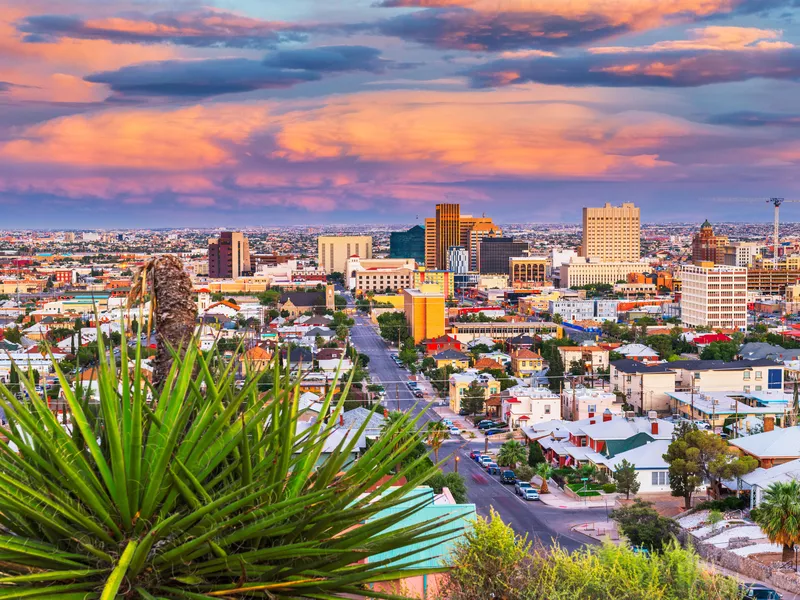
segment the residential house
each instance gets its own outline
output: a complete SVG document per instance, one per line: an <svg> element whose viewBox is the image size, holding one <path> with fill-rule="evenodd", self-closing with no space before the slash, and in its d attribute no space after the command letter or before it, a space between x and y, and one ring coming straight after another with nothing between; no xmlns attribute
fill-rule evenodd
<svg viewBox="0 0 800 600"><path fill-rule="evenodd" d="M616 349L616 352L628 359L647 364L653 364L659 362L660 359L657 352L652 348L643 344L634 343L621 346Z"/></svg>
<svg viewBox="0 0 800 600"><path fill-rule="evenodd" d="M655 439L631 449L619 452L599 461L599 464L609 475L615 471L626 461L634 466L639 487L638 494L671 492L669 473L669 465L663 457L672 441L667 439Z"/></svg>
<svg viewBox="0 0 800 600"><path fill-rule="evenodd" d="M768 418L763 421L765 432L729 440L730 445L739 449L743 453L757 459L761 468L766 469L800 459L800 426L771 429L775 422Z"/></svg>
<svg viewBox="0 0 800 600"><path fill-rule="evenodd" d="M510 365L511 361L511 356L503 352L497 351L492 352L479 354L480 359L489 359L496 362L501 364L501 368L505 369L506 366Z"/></svg>
<svg viewBox="0 0 800 600"><path fill-rule="evenodd" d="M303 333L301 340L304 344L311 346L315 346L320 339L323 344L326 344L336 339L336 335L333 330L323 327L312 327Z"/></svg>
<svg viewBox="0 0 800 600"><path fill-rule="evenodd" d="M485 370L505 370L505 366L499 362L490 358L481 358L475 363L474 368L480 371Z"/></svg>
<svg viewBox="0 0 800 600"><path fill-rule="evenodd" d="M587 373L597 373L602 370L605 371L609 366L609 351L599 346L585 345L587 346L559 346L557 347L566 370L569 370L574 363L578 363L584 368Z"/></svg>
<svg viewBox="0 0 800 600"><path fill-rule="evenodd" d="M543 360L541 355L533 351L526 348L519 348L511 351L511 366L514 376L521 378L528 376L543 369Z"/></svg>
<svg viewBox="0 0 800 600"><path fill-rule="evenodd" d="M606 458L641 446L654 440L671 440L674 426L671 422L651 417L614 417L609 411L591 418L578 421L561 421L553 429L550 435L538 439L547 460L556 466L578 466L589 463L601 466Z"/></svg>
<svg viewBox="0 0 800 600"><path fill-rule="evenodd" d="M311 371L313 367L313 353L309 348L303 347L294 347L289 350L288 359L291 371L295 371L300 370L305 372L307 371Z"/></svg>
<svg viewBox="0 0 800 600"><path fill-rule="evenodd" d="M226 319L233 319L240 312L240 306L236 304L226 301L221 301L210 305L204 312L204 314L224 315Z"/></svg>
<svg viewBox="0 0 800 600"><path fill-rule="evenodd" d="M670 367L675 363L661 364L649 364L631 359L622 359L611 363L610 374L610 383L613 391L622 395L626 403L632 406L637 413L644 414L652 410L664 413L670 411L671 401L669 394L675 391L676 381L676 374Z"/></svg>
<svg viewBox="0 0 800 600"><path fill-rule="evenodd" d="M507 338L506 343L509 351L514 349L525 348L530 348L535 344L535 339L529 335L521 334L513 337Z"/></svg>
<svg viewBox="0 0 800 600"><path fill-rule="evenodd" d="M456 350L448 349L433 355L433 358L436 363L436 367L440 369L449 366L455 369L465 369L469 367L471 358L470 356Z"/></svg>
<svg viewBox="0 0 800 600"><path fill-rule="evenodd" d="M467 343L467 347L470 349L474 348L475 346L484 345L491 349L495 343L493 339L485 336L475 338Z"/></svg>
<svg viewBox="0 0 800 600"><path fill-rule="evenodd" d="M457 339L448 335L443 335L432 339L423 340L422 344L424 345L426 355L430 356L446 350L453 350L461 352L463 348L463 344Z"/></svg>
<svg viewBox="0 0 800 600"><path fill-rule="evenodd" d="M316 358L319 368L325 372L334 373L341 368L341 373L348 373L353 365L352 360L346 357L345 349L339 348L322 348L316 354Z"/></svg>
<svg viewBox="0 0 800 600"><path fill-rule="evenodd" d="M577 421L594 417L599 414L603 414L607 411L614 416L622 416L623 412L621 398L610 391L596 388L588 388L581 386L570 386L564 388L560 396L562 418L566 420Z"/></svg>
<svg viewBox="0 0 800 600"><path fill-rule="evenodd" d="M451 375L449 382L449 405L451 410L456 413L460 412L462 407L461 402L467 390L474 381L483 389L485 402L492 398L499 398L501 387L500 382L490 375L485 373L479 373L472 368L466 372Z"/></svg>
<svg viewBox="0 0 800 600"><path fill-rule="evenodd" d="M256 372L261 371L268 367L273 356L272 352L261 346L254 346L246 351L241 361L248 365L248 369L251 369Z"/></svg>
<svg viewBox="0 0 800 600"><path fill-rule="evenodd" d="M779 398L764 401L753 395L747 395L737 391L714 391L710 392L688 391L677 391L667 393L671 397L674 412L683 414L687 418L692 420L701 419L707 422L714 428L722 428L729 419L734 421L749 417L757 417L764 420L764 429L768 427L766 421L769 418L784 425L791 406L791 394L781 394Z"/></svg>
<svg viewBox="0 0 800 600"><path fill-rule="evenodd" d="M800 459L779 463L769 468L760 467L740 478L741 483L743 488L750 490L750 508L754 508L760 505L763 499L764 491L769 488L772 484L779 483L783 483L795 480L800 480Z"/></svg>
<svg viewBox="0 0 800 600"><path fill-rule="evenodd" d="M368 559L373 562L390 561L396 557L396 567L409 570L409 575L396 581L370 583L370 587L373 591L395 594L401 589L404 596L419 598L439 598L444 591L443 585L446 580L446 572L440 572L444 568L452 567L452 553L456 544L460 541L476 516L475 504L457 504L446 486L439 495L434 493L431 487L419 487L408 494L408 501L376 514L369 520L376 520L386 517L391 512L401 511L415 505L423 507L401 521L395 527L400 528L416 526L426 523L442 523L428 527L427 535L441 535L440 539L408 547L400 548L377 555ZM417 574L418 570L440 571L430 574ZM393 493L396 488L391 488L383 494Z"/></svg>
<svg viewBox="0 0 800 600"><path fill-rule="evenodd" d="M756 360L741 360L726 362L719 360L683 360L669 363L669 368L676 373L676 389L703 391L731 391L740 390L744 392L783 389L784 371L784 366L776 361L765 359Z"/></svg>
<svg viewBox="0 0 800 600"><path fill-rule="evenodd" d="M354 431L358 431L366 420L367 424L363 434L368 437L376 437L380 435L387 420L382 414L374 413L369 409L362 407L357 408L345 411L341 414L340 419L339 426Z"/></svg>
<svg viewBox="0 0 800 600"><path fill-rule="evenodd" d="M525 426L528 422L535 423L555 419L561 419L561 407L558 394L553 392L548 388L536 388L524 385L518 385L505 390L500 393L500 407L499 416L507 422L513 430Z"/></svg>

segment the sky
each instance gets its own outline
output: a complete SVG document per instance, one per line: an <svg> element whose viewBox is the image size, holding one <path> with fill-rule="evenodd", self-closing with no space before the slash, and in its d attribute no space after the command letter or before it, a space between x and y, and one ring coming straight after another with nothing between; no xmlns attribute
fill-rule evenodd
<svg viewBox="0 0 800 600"><path fill-rule="evenodd" d="M769 221L773 210L758 197L800 198L800 0L221 0L213 4L185 0L0 0L0 228L215 227L414 222L433 215L436 202L460 202L463 213L486 214L499 222L578 222L582 206L633 202L642 207L642 221ZM783 219L800 221L800 206L784 205Z"/></svg>

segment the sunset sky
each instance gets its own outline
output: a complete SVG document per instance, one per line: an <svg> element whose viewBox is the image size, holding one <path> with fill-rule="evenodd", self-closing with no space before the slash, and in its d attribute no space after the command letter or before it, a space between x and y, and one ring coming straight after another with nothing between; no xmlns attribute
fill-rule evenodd
<svg viewBox="0 0 800 600"><path fill-rule="evenodd" d="M773 213L766 204L724 201L728 197L773 195L800 198L800 0L227 0L211 4L162 0L0 0L0 227L143 227L377 223L407 223L432 214L436 201L461 202L462 212L487 213L500 222L577 222L582 205L629 200L641 205L643 222L693 220L768 221ZM800 207L785 205L784 219L800 221Z"/></svg>

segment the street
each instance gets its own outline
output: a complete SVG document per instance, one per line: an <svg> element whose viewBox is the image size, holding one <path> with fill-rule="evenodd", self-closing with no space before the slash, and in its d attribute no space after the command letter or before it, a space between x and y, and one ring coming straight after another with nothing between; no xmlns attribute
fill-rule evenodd
<svg viewBox="0 0 800 600"><path fill-rule="evenodd" d="M441 470L447 472L453 469L453 456L459 455L459 473L464 476L469 501L475 504L479 515L488 516L492 507L519 535L527 535L532 542L539 541L547 546L556 543L571 551L595 542L571 530L572 526L586 522L603 520L605 512L605 507L582 509L561 509L547 506L540 502L526 502L514 493L513 486L501 484L496 477L488 475L485 470L468 458L471 449L483 450L484 442L481 438L470 442L453 438L447 440L440 451L440 458L450 457ZM427 422L440 419L429 407L428 401L415 399L405 383L409 378L408 371L397 366L391 358L392 349L378 334L368 318L356 314L356 324L351 330L351 340L358 351L366 354L371 358L368 366L373 382L383 384L386 390L385 405L392 410L414 410L414 414L424 413L420 419L420 427L425 427Z"/></svg>

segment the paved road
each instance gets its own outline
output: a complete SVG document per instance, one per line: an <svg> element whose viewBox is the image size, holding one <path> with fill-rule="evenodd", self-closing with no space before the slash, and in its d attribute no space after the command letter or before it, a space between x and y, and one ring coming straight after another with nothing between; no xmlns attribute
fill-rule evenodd
<svg viewBox="0 0 800 600"><path fill-rule="evenodd" d="M466 442L453 439L446 442L440 452L440 457L459 455L459 471L465 478L468 500L475 504L479 515L488 516L492 507L519 534L527 534L532 541L538 540L547 545L556 542L570 550L575 550L593 542L589 538L571 531L571 527L577 524L603 520L606 508L573 509L561 509L547 506L539 502L526 502L514 494L513 486L505 486L469 459L469 450L474 449L483 450L484 440ZM420 420L421 426L431 420L440 418L433 411L429 411L427 403L418 401L404 384L395 384L409 379L408 371L397 367L390 356L392 350L378 334L367 319L358 315L356 319L356 324L351 330L351 339L358 351L370 356L369 368L373 381L384 385L387 393L385 404L390 409L425 411ZM450 459L443 468L444 472L452 470L454 461Z"/></svg>

